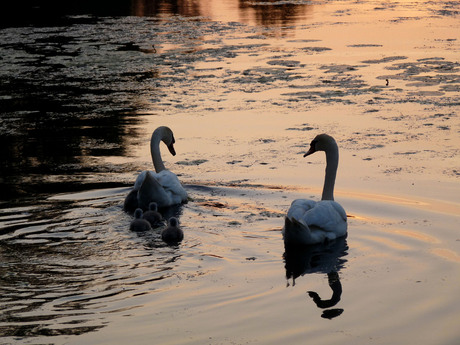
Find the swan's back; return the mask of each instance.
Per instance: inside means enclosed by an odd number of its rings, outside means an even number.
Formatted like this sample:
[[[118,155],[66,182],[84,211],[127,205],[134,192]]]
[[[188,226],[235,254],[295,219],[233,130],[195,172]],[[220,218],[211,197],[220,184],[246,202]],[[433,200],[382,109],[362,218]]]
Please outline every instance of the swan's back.
[[[333,240],[347,234],[347,216],[342,206],[336,202],[331,200],[324,200],[317,202],[305,199],[294,200],[288,212],[283,230],[284,239],[286,243],[299,244],[312,244],[321,243],[327,240]]]
[[[134,184],[133,190],[139,190],[146,177],[146,176],[149,171],[148,170],[144,170],[138,175]]]
[[[307,223],[310,228],[316,228],[327,232],[331,232],[335,233],[337,237],[343,236],[346,232],[347,228],[347,216],[342,206],[335,201],[323,200],[316,203],[314,207],[307,210],[301,218]]]
[[[134,189],[129,192],[124,201],[124,203],[123,207],[124,211],[130,213],[134,213],[135,211],[138,207],[138,202],[137,197],[138,195],[137,190]]]
[[[138,191],[138,196],[139,204],[142,208],[146,208],[151,201],[155,201],[159,208],[167,207],[186,202],[188,197],[187,193],[183,187],[175,174],[168,170],[164,170],[158,173],[150,171],[144,171],[140,173],[135,182],[134,189]]]
[[[172,200],[173,204],[178,204],[187,201],[188,195],[180,182],[178,178],[175,174],[168,170],[164,170],[156,174],[156,177],[158,181],[163,187],[167,193],[169,193]]]
[[[306,212],[311,209],[315,207],[317,203],[316,201],[307,199],[297,199],[292,202],[287,215],[288,218],[293,218],[298,219],[302,218],[305,213]]]

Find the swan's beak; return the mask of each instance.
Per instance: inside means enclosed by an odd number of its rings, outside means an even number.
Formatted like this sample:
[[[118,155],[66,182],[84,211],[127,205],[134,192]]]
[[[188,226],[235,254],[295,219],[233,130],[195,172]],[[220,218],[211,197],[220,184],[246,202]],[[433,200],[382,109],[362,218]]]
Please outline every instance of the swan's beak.
[[[303,157],[309,156],[310,155],[316,152],[315,148],[312,146],[311,146],[307,153],[305,153]]]
[[[170,152],[174,157],[176,154],[176,152],[174,148],[173,143],[171,143],[171,144],[167,146],[169,151],[170,151]]]

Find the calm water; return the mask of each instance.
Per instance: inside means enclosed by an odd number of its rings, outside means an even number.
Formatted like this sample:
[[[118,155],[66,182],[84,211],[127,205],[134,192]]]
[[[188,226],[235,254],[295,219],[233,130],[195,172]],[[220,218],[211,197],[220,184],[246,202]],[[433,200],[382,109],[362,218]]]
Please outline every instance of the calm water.
[[[111,344],[163,344],[306,344],[387,344],[392,343],[455,344],[459,341],[460,301],[459,171],[460,95],[460,6],[454,1],[355,2],[351,1],[134,1],[99,1],[97,6],[84,1],[72,8],[44,0],[40,6],[18,6],[13,13],[3,14],[0,32],[0,172],[0,343]],[[148,144],[152,130],[164,124],[175,130],[177,157],[172,157],[161,147],[167,167],[176,172],[190,194],[189,203],[170,212],[179,217],[186,238],[179,246],[164,245],[157,230],[141,234],[129,232],[130,216],[122,212],[122,202],[139,171],[151,167]],[[319,198],[325,157],[300,158],[317,132],[327,132],[335,136],[342,150],[336,197],[349,214],[349,236],[331,245],[285,252],[280,231],[290,202],[298,197]]]

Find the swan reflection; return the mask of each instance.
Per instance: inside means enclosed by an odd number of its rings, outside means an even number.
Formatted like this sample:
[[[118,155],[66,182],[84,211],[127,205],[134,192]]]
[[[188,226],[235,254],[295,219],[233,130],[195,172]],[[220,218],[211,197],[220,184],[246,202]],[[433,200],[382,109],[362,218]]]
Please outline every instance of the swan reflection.
[[[289,282],[292,277],[292,286],[295,286],[295,282],[297,278],[306,274],[315,273],[326,273],[329,285],[332,291],[332,296],[328,299],[321,298],[317,292],[312,291],[308,291],[308,295],[310,296],[317,307],[324,310],[321,317],[329,319],[335,318],[343,313],[343,309],[339,308],[331,308],[338,304],[341,299],[342,291],[342,287],[338,273],[344,266],[347,261],[344,257],[349,253],[347,253],[348,247],[345,236],[327,244],[321,244],[306,246],[285,246],[285,251],[284,256],[286,275],[288,282],[287,286],[291,285]]]

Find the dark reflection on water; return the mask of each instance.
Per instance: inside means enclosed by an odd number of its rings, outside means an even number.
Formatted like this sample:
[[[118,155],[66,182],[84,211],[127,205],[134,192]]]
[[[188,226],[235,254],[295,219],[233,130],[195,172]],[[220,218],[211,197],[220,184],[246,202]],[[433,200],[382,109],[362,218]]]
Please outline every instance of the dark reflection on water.
[[[140,120],[134,116],[138,108],[137,103],[138,91],[149,92],[155,85],[144,85],[145,80],[155,79],[157,72],[154,67],[147,70],[135,71],[123,66],[124,58],[119,59],[119,65],[111,69],[110,60],[102,60],[99,64],[93,60],[104,59],[104,52],[93,52],[99,46],[109,46],[101,42],[83,37],[84,31],[71,34],[65,29],[55,29],[40,33],[29,34],[20,32],[7,38],[0,46],[9,59],[14,60],[15,65],[5,64],[2,68],[2,82],[0,86],[0,144],[3,148],[0,153],[1,169],[0,187],[2,200],[20,196],[29,196],[36,192],[66,191],[66,183],[77,184],[83,177],[76,174],[105,173],[112,171],[112,166],[102,166],[95,157],[104,156],[122,156],[136,133],[131,127]]]
[[[283,27],[291,25],[305,17],[312,11],[313,6],[309,4],[298,4],[285,2],[261,0],[249,1],[239,0],[239,7],[242,12],[246,13],[250,10],[254,10],[254,19],[257,25],[270,26],[278,26]]]
[[[131,16],[138,16],[155,17],[165,15],[180,15],[186,17],[203,17],[209,14],[207,10],[208,2],[204,1],[190,0],[85,0],[70,2],[55,0],[22,0],[24,1],[9,2],[9,10],[0,12],[0,27],[23,26],[31,25],[38,26],[62,26],[92,22],[98,17]],[[291,25],[309,15],[314,5],[306,3],[302,4],[276,1],[256,0],[252,1],[242,0],[234,0],[237,9],[242,17],[263,26],[278,26],[282,27]],[[80,15],[90,15],[94,18],[76,17]]]
[[[192,0],[162,0],[158,1],[142,0],[131,0],[131,10],[130,14],[138,16],[149,16],[154,17],[160,14],[166,14],[168,15],[173,14],[180,15],[188,17],[195,17],[202,16],[200,1]]]
[[[338,272],[343,269],[347,261],[344,257],[348,254],[348,246],[345,236],[336,240],[332,243],[301,247],[286,247],[284,255],[286,274],[288,280],[292,279],[293,287],[297,278],[306,274],[317,273],[325,273],[328,279],[328,283],[332,291],[332,296],[328,299],[321,298],[319,294],[313,291],[308,291],[309,295],[318,308],[325,309],[322,314],[323,318],[331,319],[340,315],[343,313],[343,309],[339,308],[330,309],[339,303],[342,293],[342,287]]]
[[[74,23],[86,23],[89,19],[71,19],[66,16],[73,15],[90,14],[96,16],[122,16],[129,15],[131,9],[130,0],[89,0],[71,1],[49,0],[23,0],[19,1],[7,1],[8,5],[0,13],[0,27],[23,26],[33,25],[38,27],[49,26],[63,26],[70,25]]]
[[[107,184],[106,178],[97,179],[97,174],[108,174],[113,171],[129,171],[133,167],[117,167],[101,164],[98,157],[118,157],[126,155],[126,150],[136,139],[137,132],[132,127],[141,120],[137,114],[155,109],[154,103],[169,102],[167,89],[177,80],[186,89],[186,75],[191,63],[214,53],[216,59],[224,58],[227,52],[210,50],[184,58],[196,48],[207,29],[202,33],[187,22],[170,25],[156,21],[142,22],[138,27],[123,23],[123,19],[105,19],[97,17],[133,15],[157,17],[165,14],[201,17],[206,2],[169,0],[157,1],[135,0],[61,2],[63,1],[39,0],[13,3],[22,5],[8,12],[2,27],[14,26],[18,28],[2,29],[0,83],[0,187],[0,201],[38,193],[80,190],[82,181],[101,182],[100,188],[120,185],[115,183]],[[308,5],[281,5],[269,3],[239,2],[239,11],[253,11],[257,23],[264,25],[283,25],[299,16],[299,12],[308,11]],[[184,45],[188,48],[182,51],[162,52],[155,47],[160,37],[173,44]]]
[[[21,26],[30,25],[39,26],[62,26],[92,22],[98,17],[144,16],[155,17],[159,15],[180,15],[190,17],[203,16],[200,1],[192,0],[87,0],[71,1],[49,0],[23,0],[21,1],[9,1],[9,10],[2,11],[0,17],[1,18],[0,27]],[[90,15],[94,18],[78,18],[79,15]]]

